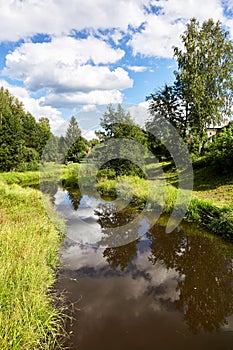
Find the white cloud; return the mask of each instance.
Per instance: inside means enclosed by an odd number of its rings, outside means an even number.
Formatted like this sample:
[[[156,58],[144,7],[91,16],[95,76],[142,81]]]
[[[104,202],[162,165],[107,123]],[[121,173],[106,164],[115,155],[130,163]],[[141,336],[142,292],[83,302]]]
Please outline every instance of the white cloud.
[[[22,81],[27,89],[32,92],[36,92],[42,89],[46,89],[47,95],[41,102],[45,105],[51,103],[54,107],[59,108],[67,106],[77,106],[77,104],[97,104],[120,103],[122,100],[122,94],[120,91],[133,86],[133,81],[129,76],[127,71],[120,67],[112,69],[105,65],[97,65],[101,64],[114,63],[123,57],[125,51],[118,49],[114,49],[108,44],[98,39],[91,37],[84,39],[77,39],[69,37],[61,37],[59,38],[54,38],[51,42],[37,43],[28,42],[23,44],[12,52],[6,56],[6,65],[2,73],[12,79]],[[90,60],[93,62],[91,65]]]
[[[84,2],[80,0],[70,0],[68,6],[66,0],[62,0],[58,1],[54,0],[31,0],[25,1],[15,0],[1,1],[0,2],[1,15],[0,30],[0,40],[11,40],[15,41],[21,38],[26,38],[38,33],[45,33],[51,35],[59,36],[70,33],[75,30],[82,30],[88,28],[95,31],[99,29],[115,29],[112,33],[112,38],[117,44],[124,33],[128,32],[129,25],[137,28],[145,22],[145,30],[140,33],[135,34],[131,43],[135,53],[139,53],[158,56],[171,54],[168,50],[168,45],[173,44],[177,35],[181,33],[183,28],[179,28],[177,21],[179,19],[186,21],[192,17],[196,17],[201,21],[208,18],[218,19],[223,20],[223,6],[221,0],[206,0],[204,4],[202,0],[123,0],[115,2],[113,6],[109,0],[87,0]],[[161,8],[159,15],[145,13],[144,6],[149,7],[150,4]],[[232,2],[229,0],[224,1],[225,7],[232,8]],[[150,51],[148,45],[154,46]],[[146,40],[143,46],[143,39]],[[98,54],[98,50],[93,50]],[[142,36],[142,40],[138,39]]]
[[[80,0],[58,0],[31,0],[25,1],[15,0],[1,1],[0,2],[1,15],[0,28],[0,40],[10,40],[15,41],[23,37],[28,37],[38,33],[43,33],[60,35],[63,33],[68,33],[74,29],[80,30],[84,28],[91,28],[95,29],[102,28],[120,28],[126,32],[129,24],[135,27],[139,26],[144,19],[143,6],[144,3],[149,3],[149,0],[123,0],[114,2],[114,4],[108,0],[88,0],[84,1]]]
[[[135,33],[129,43],[130,46],[132,46],[134,55],[139,53],[143,55],[167,58],[171,58],[173,54],[172,46],[180,46],[180,36],[186,28],[185,24],[190,18],[195,17],[201,21],[211,18],[215,20],[223,20],[223,10],[220,0],[205,0],[205,7],[202,0],[158,0],[153,2],[154,5],[161,7],[160,14],[157,16],[151,13],[146,16],[145,20],[144,29],[140,32]]]
[[[82,133],[82,136],[88,140],[90,140],[94,138],[97,139],[97,137],[94,130],[91,130],[81,129]]]
[[[180,46],[179,36],[186,29],[185,24],[191,17],[195,17],[201,21],[210,18],[219,19],[233,31],[233,21],[231,16],[223,17],[223,4],[232,11],[232,0],[206,0],[204,4],[202,0],[124,0],[118,1],[113,4],[108,0],[72,0],[68,2],[64,0],[10,0],[6,1],[0,0],[1,19],[0,24],[0,41],[26,39],[23,43],[7,55],[4,74],[12,79],[21,81],[27,89],[10,86],[12,93],[17,97],[21,96],[26,108],[38,118],[43,115],[48,116],[51,122],[52,128],[61,127],[63,120],[57,108],[76,108],[78,104],[83,106],[80,112],[95,112],[98,105],[105,105],[111,103],[122,103],[124,89],[132,88],[133,82],[126,70],[119,66],[126,53],[123,49],[115,47],[125,42],[131,37],[128,44],[132,49],[134,55],[139,55],[170,58],[173,54],[172,45]],[[137,122],[142,125],[145,121],[147,113],[142,103],[137,106],[131,106],[130,111]],[[151,68],[136,63],[135,57],[132,64],[128,55],[123,63],[132,72],[143,72]],[[32,42],[30,38],[37,33],[47,35],[50,41],[39,43]],[[157,14],[145,11],[144,6],[152,5],[161,9]],[[83,30],[90,34],[87,38],[79,39],[74,37],[78,31]],[[33,99],[29,93],[40,91],[45,94],[42,98]]]
[[[88,112],[96,111],[97,112],[98,110],[96,106],[97,105],[95,105],[89,104],[91,105],[86,105],[82,107],[81,112],[87,113]]]
[[[141,66],[127,66],[128,69],[133,71],[136,72],[143,72],[147,70],[148,68],[149,67]]]
[[[167,58],[171,58],[173,54],[172,45],[179,45],[179,38],[180,34],[184,31],[185,26],[182,22],[170,23],[167,19],[158,16],[150,15],[147,18],[147,23],[145,29],[141,32],[135,34],[129,43],[133,49],[133,54],[135,55],[139,53],[148,56],[154,56]]]
[[[124,34],[122,31],[115,29],[113,33],[112,32],[111,37],[115,44],[119,44],[120,40],[123,38]]]
[[[46,117],[49,119],[52,132],[56,134],[63,134],[67,128],[68,124],[62,117],[61,112],[54,108],[50,106],[41,106],[41,98],[37,99],[31,98],[26,89],[22,87],[10,85],[10,84],[3,80],[0,80],[0,85],[9,90],[12,95],[17,98],[23,103],[25,110],[31,113],[37,120],[42,117]]]
[[[124,89],[132,86],[132,82],[126,71],[119,67],[112,71],[107,66],[94,66],[87,63],[91,60],[96,64],[100,64],[113,63],[122,58],[125,51],[118,49],[114,49],[104,42],[92,37],[87,39],[79,40],[68,37],[54,38],[50,43],[26,43],[17,48],[6,56],[6,66],[2,73],[13,79],[22,80],[27,88],[32,91],[36,91],[42,88],[51,88],[59,91],[77,89],[82,91],[94,89]]]
[[[233,19],[226,19],[225,18],[224,23],[226,26],[228,30],[231,34],[231,37],[233,37]]]
[[[187,20],[193,17],[197,18],[201,21],[205,20],[209,18],[213,18],[215,20],[222,19],[223,12],[222,9],[222,5],[221,0],[205,0],[205,2],[203,5],[203,0],[160,0],[156,1],[157,6],[162,6],[162,11],[165,17],[169,20],[173,20],[173,21],[177,19],[182,18]]]
[[[55,106],[58,108],[74,108],[78,105],[83,105],[87,104],[94,105],[106,105],[110,103],[121,103],[123,99],[122,93],[118,90],[94,90],[86,93],[84,92],[71,92],[58,94],[50,93],[44,98],[43,105],[48,105]]]
[[[140,126],[144,126],[149,116],[148,107],[148,102],[142,102],[137,105],[133,106],[127,108],[130,113],[131,117],[132,116],[136,123],[140,125]]]

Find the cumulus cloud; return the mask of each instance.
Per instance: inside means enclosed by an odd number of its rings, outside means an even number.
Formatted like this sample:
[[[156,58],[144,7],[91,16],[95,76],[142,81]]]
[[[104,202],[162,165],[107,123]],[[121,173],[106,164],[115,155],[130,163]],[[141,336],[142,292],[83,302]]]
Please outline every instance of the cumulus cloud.
[[[124,0],[114,2],[114,6],[109,0],[88,0],[84,1],[80,0],[58,0],[30,0],[26,1],[16,0],[10,0],[6,1],[0,0],[1,11],[0,34],[0,41],[9,40],[16,41],[21,38],[29,37],[37,33],[43,33],[59,35],[63,33],[70,33],[73,29],[80,30],[84,28],[92,28],[96,30],[100,28],[104,29],[109,28],[120,28],[126,32],[128,25],[135,27],[139,26],[144,19],[143,5],[149,3],[149,0]]]
[[[114,7],[109,0],[88,0],[84,2],[80,0],[46,0],[10,0],[6,1],[0,0],[1,17],[0,28],[0,41],[15,41],[22,39],[21,43],[6,56],[6,65],[2,72],[6,77],[23,82],[25,89],[20,92],[26,95],[23,97],[25,106],[37,117],[43,115],[49,116],[52,127],[56,127],[62,120],[61,114],[57,108],[75,108],[82,104],[82,112],[95,111],[95,106],[113,103],[122,103],[124,99],[124,90],[133,87],[133,81],[128,73],[123,67],[132,72],[143,72],[150,68],[144,66],[146,61],[141,61],[142,65],[137,64],[135,57],[130,61],[131,51],[136,57],[139,53],[144,58],[152,57],[171,58],[173,54],[172,46],[180,46],[180,35],[186,29],[185,25],[192,16],[202,21],[211,17],[215,20],[219,19],[233,32],[233,19],[229,14],[233,9],[231,0],[206,0],[204,6],[202,0],[123,0],[115,2]],[[143,103],[131,108],[131,112],[138,123],[143,124],[145,117]],[[37,99],[32,99],[31,92],[39,92],[43,96]],[[44,40],[38,33],[47,35],[47,39],[43,42],[34,42]],[[223,6],[229,11],[228,15],[223,13]],[[21,93],[15,88],[16,96]],[[125,50],[125,43],[129,49]],[[53,119],[58,119],[58,124]],[[37,34],[37,38],[31,38]],[[80,39],[80,30],[82,34]]]
[[[95,139],[97,139],[97,137],[94,130],[91,130],[81,129],[83,137],[84,137],[88,140]]]
[[[230,33],[233,33],[233,19],[231,18],[226,18],[224,21],[224,23]]]
[[[131,117],[132,116],[136,123],[140,125],[140,126],[144,126],[149,116],[148,107],[149,106],[148,102],[142,102],[137,105],[131,106],[127,108],[130,113]]]
[[[179,40],[180,34],[184,31],[185,27],[184,23],[180,21],[176,23],[169,23],[166,18],[157,17],[150,15],[147,19],[147,23],[145,29],[141,32],[135,34],[129,43],[133,49],[133,54],[135,55],[139,53],[148,56],[154,56],[166,58],[171,58],[173,54],[172,45],[179,45]]]
[[[209,0],[205,1],[205,6],[203,6],[203,1],[199,0],[195,1],[191,0],[159,0],[151,2],[155,5],[160,8],[158,16],[150,12],[145,19],[144,29],[134,34],[128,44],[132,46],[134,55],[139,54],[137,53],[147,56],[151,56],[167,58],[171,58],[173,54],[172,46],[180,46],[180,36],[186,28],[185,25],[190,18],[195,17],[201,21],[211,18],[215,20],[223,20],[223,10],[220,0]]]
[[[222,19],[223,13],[222,4],[221,0],[206,0],[203,7],[203,0],[194,0],[196,1],[190,0],[158,0],[156,2],[157,6],[161,7],[162,11],[161,11],[168,20],[175,20],[180,18],[187,19],[194,17],[201,21],[205,20],[209,18],[213,18],[215,20]]]
[[[168,49],[168,45],[174,44],[173,40],[182,32],[183,27],[179,25],[178,21],[184,22],[193,17],[203,20],[211,17],[215,20],[224,20],[223,8],[221,0],[206,0],[203,7],[203,0],[127,0],[117,1],[114,5],[108,0],[83,1],[79,0],[70,0],[68,6],[66,0],[47,0],[29,1],[12,0],[6,1],[0,0],[1,11],[0,34],[0,40],[16,40],[32,36],[38,33],[45,33],[51,35],[61,36],[63,34],[68,34],[75,30],[91,29],[95,31],[99,29],[114,29],[112,33],[112,38],[117,44],[130,27],[137,29],[144,23],[145,29],[140,33],[135,32],[131,44],[135,53],[139,53],[147,55],[164,56],[171,55]],[[232,10],[232,1],[226,0],[224,3],[228,10]],[[150,50],[147,41],[149,41],[149,45],[153,44],[154,48]],[[150,11],[154,7],[158,11]],[[149,11],[144,11],[146,7]]]
[[[55,107],[58,108],[80,104],[97,104],[120,103],[122,100],[122,94],[120,91],[133,86],[133,81],[129,76],[127,71],[120,67],[112,69],[104,64],[114,63],[123,57],[124,51],[120,49],[114,49],[107,43],[91,36],[86,39],[77,39],[70,37],[66,37],[54,38],[51,42],[37,43],[28,42],[23,44],[10,53],[6,57],[6,65],[2,72],[6,76],[12,79],[22,81],[27,89],[32,92],[37,92],[43,89],[47,90],[47,94],[42,101],[43,105],[50,104]]]
[[[120,67],[111,71],[107,66],[98,66],[97,64],[113,63],[122,58],[124,54],[123,50],[111,48],[108,44],[93,37],[80,40],[68,37],[54,38],[52,42],[36,43],[25,43],[6,56],[6,66],[2,73],[13,79],[22,80],[27,88],[32,91],[36,91],[45,88],[51,88],[58,91],[71,90],[78,90],[83,91],[95,89],[124,89],[132,86],[132,81],[125,70]],[[91,60],[95,65],[89,63]]]
[[[121,103],[123,99],[122,93],[118,90],[94,90],[86,93],[84,92],[76,92],[72,93],[72,92],[56,94],[54,93],[50,93],[45,97],[43,101],[43,105],[48,105],[55,106],[58,108],[74,108],[80,105],[90,104],[91,105],[106,105],[110,103],[114,104],[117,103]]]
[[[84,105],[81,110],[81,112],[88,113],[86,112],[98,111],[97,107],[95,106],[97,105],[88,104],[90,105]]]

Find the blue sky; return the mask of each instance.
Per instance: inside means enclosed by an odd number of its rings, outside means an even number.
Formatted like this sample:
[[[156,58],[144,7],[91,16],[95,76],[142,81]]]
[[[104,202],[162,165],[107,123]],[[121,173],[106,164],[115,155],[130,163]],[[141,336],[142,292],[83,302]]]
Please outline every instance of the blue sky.
[[[38,0],[0,0],[0,83],[24,103],[25,109],[31,112],[37,119],[44,115],[49,118],[52,131],[58,134],[64,133],[71,115],[75,115],[84,134],[88,138],[94,137],[94,130],[98,128],[99,120],[109,103],[121,103],[132,115],[138,123],[143,124],[148,117],[145,100],[146,96],[166,83],[172,83],[174,78],[173,73],[177,63],[173,60],[172,46],[181,46],[180,36],[190,18],[195,17],[201,22],[209,18],[220,21],[233,36],[233,0],[159,0],[124,0],[113,2],[109,0]]]

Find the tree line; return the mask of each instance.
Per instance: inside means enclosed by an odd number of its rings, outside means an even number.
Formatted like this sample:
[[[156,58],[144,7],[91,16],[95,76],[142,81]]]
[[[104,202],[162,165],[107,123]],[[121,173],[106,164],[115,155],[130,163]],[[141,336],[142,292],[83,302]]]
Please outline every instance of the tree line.
[[[74,116],[70,120],[65,136],[58,137],[52,134],[48,118],[42,117],[37,121],[30,113],[25,111],[23,104],[8,91],[2,87],[0,89],[0,171],[15,171],[34,170],[38,169],[39,163],[44,161],[61,162],[76,161],[85,156],[90,143],[85,138],[81,136],[81,131]]]
[[[101,129],[95,133],[98,139],[87,141],[82,135],[76,117],[71,117],[65,136],[60,137],[53,135],[47,118],[41,118],[37,122],[32,115],[24,110],[24,106],[4,88],[0,88],[0,171],[21,170],[28,170],[36,168],[40,160],[45,161],[78,162],[86,156],[89,148],[99,143],[103,143],[111,139],[129,139],[143,145],[159,158],[167,158],[171,156],[162,141],[166,130],[162,129],[160,135],[154,133],[154,129],[158,129],[164,119],[174,126],[189,149],[191,156],[195,159],[202,155],[209,161],[213,162],[213,158],[224,167],[231,168],[233,161],[233,128],[231,123],[220,134],[213,138],[213,142],[207,142],[207,128],[217,126],[232,115],[233,69],[233,44],[228,33],[219,21],[215,23],[211,18],[201,24],[194,18],[187,23],[186,28],[181,37],[182,48],[173,47],[177,68],[174,72],[174,83],[170,85],[166,84],[145,98],[149,103],[150,116],[145,121],[145,129],[136,124],[130,114],[119,105],[115,108],[110,104],[100,121]],[[111,167],[117,175],[126,171],[131,172],[140,171],[127,159],[116,159],[110,161],[105,167]],[[120,156],[124,149],[115,149],[109,146],[112,152]],[[130,158],[134,150],[127,150]]]

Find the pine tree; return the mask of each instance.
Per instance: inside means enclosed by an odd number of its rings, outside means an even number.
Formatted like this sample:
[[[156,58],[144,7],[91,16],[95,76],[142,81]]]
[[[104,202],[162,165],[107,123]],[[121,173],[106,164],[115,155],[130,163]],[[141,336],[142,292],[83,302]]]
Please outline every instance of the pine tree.
[[[79,162],[81,158],[82,158],[87,154],[88,146],[88,142],[81,136],[81,132],[76,119],[73,115],[70,120],[69,125],[66,132],[65,141],[65,145],[62,147],[66,148],[65,162],[71,161],[74,162]]]
[[[70,147],[72,146],[74,142],[75,142],[79,139],[81,135],[81,131],[78,125],[78,123],[75,117],[73,115],[70,120],[69,125],[67,129],[65,138],[67,146]]]

